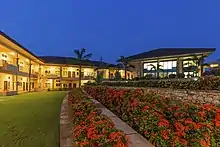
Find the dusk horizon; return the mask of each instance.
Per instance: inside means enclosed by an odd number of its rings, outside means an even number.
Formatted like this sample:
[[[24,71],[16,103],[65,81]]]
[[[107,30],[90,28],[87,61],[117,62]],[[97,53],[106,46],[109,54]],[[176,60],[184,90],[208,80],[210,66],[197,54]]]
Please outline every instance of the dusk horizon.
[[[115,63],[120,56],[129,56],[148,51],[157,48],[216,48],[216,51],[209,57],[207,61],[213,61],[220,58],[220,44],[218,41],[220,31],[218,27],[220,23],[218,19],[218,6],[220,2],[216,0],[209,2],[202,0],[178,2],[173,0],[165,1],[159,0],[152,2],[148,2],[141,0],[139,2],[123,1],[104,2],[100,0],[96,0],[96,2],[86,1],[76,2],[69,0],[62,2],[57,0],[44,2],[46,1],[31,2],[27,0],[20,2],[15,2],[3,0],[0,12],[3,16],[0,25],[0,30],[7,34],[29,50],[38,56],[55,56],[74,57],[74,49],[86,48],[88,53],[93,53],[92,60],[98,60],[102,57],[105,62]]]

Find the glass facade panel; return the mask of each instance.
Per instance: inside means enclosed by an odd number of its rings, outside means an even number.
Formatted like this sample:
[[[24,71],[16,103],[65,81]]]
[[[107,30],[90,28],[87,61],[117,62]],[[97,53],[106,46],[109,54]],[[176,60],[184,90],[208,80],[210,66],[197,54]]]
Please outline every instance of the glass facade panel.
[[[157,69],[157,62],[154,62],[150,63],[144,63],[144,69],[149,70],[147,71],[156,70],[152,67],[156,67]]]
[[[196,63],[191,60],[187,60],[189,61],[183,61],[183,67],[196,66],[197,66]]]
[[[177,61],[163,61],[159,63],[161,66],[160,68],[165,70],[168,69],[172,69],[177,67]]]

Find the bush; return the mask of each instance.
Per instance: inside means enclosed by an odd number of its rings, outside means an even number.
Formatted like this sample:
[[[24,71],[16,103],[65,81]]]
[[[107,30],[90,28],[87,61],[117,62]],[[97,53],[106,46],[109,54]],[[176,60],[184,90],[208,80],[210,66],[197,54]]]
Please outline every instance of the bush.
[[[176,74],[171,74],[170,73],[169,78],[172,79],[176,78]]]
[[[184,78],[185,76],[185,74],[184,73],[180,73],[176,76],[179,78]]]
[[[121,131],[117,130],[114,126],[113,122],[107,117],[103,115],[99,114],[102,113],[97,109],[96,108],[92,101],[88,99],[84,93],[79,89],[74,89],[70,94],[69,92],[68,99],[69,105],[71,106],[71,110],[73,113],[73,119],[72,117],[73,125],[73,138],[74,146],[84,147],[97,147],[112,146],[116,146],[127,147],[128,145],[128,140],[125,134]]]
[[[208,76],[200,78],[198,80],[188,79],[154,79],[150,80],[132,81],[126,81],[128,82],[120,81],[106,81],[102,83],[102,85],[107,86],[113,86],[132,87],[149,87],[164,88],[168,88],[183,89],[202,90],[218,90],[218,88],[220,85],[220,78],[212,76]]]
[[[208,147],[206,146],[216,147],[220,142],[220,109],[213,105],[208,104],[200,105],[195,104],[178,102],[173,102],[167,98],[161,96],[154,92],[148,91],[146,92],[140,89],[130,90],[132,89],[116,89],[104,87],[96,87],[86,86],[85,91],[104,105],[108,108],[133,128],[141,134],[147,139],[154,145],[158,147],[169,147],[167,146],[178,147],[186,146],[193,147]]]
[[[216,76],[220,76],[220,68],[210,68],[209,70],[204,72],[203,75],[204,76],[210,76],[211,75]]]

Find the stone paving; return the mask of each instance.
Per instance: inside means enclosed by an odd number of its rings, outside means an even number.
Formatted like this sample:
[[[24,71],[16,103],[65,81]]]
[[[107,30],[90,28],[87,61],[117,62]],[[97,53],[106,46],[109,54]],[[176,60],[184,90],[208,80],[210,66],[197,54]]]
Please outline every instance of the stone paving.
[[[61,108],[60,119],[60,147],[73,147],[72,137],[72,133],[71,120],[69,116],[68,109],[68,97],[66,96],[63,101]]]

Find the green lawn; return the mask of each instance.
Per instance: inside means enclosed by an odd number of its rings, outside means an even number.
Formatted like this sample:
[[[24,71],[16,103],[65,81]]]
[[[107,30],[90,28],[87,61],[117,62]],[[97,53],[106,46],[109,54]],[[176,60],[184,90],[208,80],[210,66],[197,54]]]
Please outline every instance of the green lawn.
[[[0,147],[59,147],[59,121],[60,109],[62,101],[66,94],[66,92],[39,92],[37,93],[31,93],[23,94],[15,96],[0,96]]]

